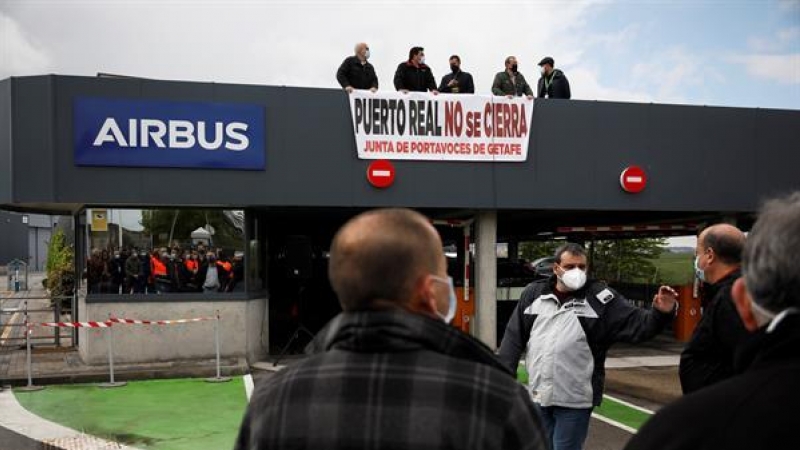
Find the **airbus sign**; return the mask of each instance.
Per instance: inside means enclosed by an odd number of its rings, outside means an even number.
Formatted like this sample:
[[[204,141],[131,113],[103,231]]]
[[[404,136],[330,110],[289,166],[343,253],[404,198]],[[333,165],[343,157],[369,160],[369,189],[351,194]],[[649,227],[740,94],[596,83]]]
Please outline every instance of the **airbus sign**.
[[[74,143],[75,165],[82,166],[156,167],[255,170],[263,170],[265,166],[265,113],[263,105],[157,101],[151,100],[127,100],[92,98],[76,98],[73,105]]]

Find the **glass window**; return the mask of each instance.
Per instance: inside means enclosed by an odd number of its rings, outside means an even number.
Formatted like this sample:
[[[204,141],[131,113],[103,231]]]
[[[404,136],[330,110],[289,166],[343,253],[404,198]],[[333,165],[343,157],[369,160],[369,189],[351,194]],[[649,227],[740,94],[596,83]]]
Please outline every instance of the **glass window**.
[[[86,211],[85,250],[83,265],[83,280],[88,295],[114,295],[137,294],[141,295],[174,294],[220,294],[245,291],[245,213],[239,210],[203,209],[126,209],[94,208]]]

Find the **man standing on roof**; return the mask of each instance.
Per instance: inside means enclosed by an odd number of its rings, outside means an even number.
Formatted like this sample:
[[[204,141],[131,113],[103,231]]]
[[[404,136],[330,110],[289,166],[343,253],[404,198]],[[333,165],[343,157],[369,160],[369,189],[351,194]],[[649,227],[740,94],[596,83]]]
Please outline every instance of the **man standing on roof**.
[[[438,92],[434,77],[430,68],[425,63],[424,47],[413,47],[409,52],[409,59],[399,64],[395,73],[394,82],[395,88],[399,91],[406,93],[410,91],[419,92],[423,92],[430,91],[436,95]]]
[[[538,82],[538,98],[546,98],[569,99],[571,98],[570,86],[567,78],[561,70],[554,68],[554,59],[548,56],[542,59],[539,64],[541,72],[541,76]]]
[[[518,70],[518,63],[515,56],[508,56],[505,61],[505,71],[497,73],[494,79],[492,87],[492,93],[497,96],[505,96],[510,97],[526,95],[528,99],[533,99],[533,93],[524,76]]]
[[[358,43],[355,47],[355,54],[345,59],[340,66],[336,75],[337,80],[344,90],[350,93],[355,89],[359,89],[364,90],[368,89],[374,92],[378,89],[378,79],[374,68],[372,64],[368,62],[370,55],[370,51],[367,43]]]
[[[464,72],[461,69],[461,61],[459,55],[452,55],[449,60],[451,72],[443,77],[440,84],[439,90],[441,93],[468,94],[474,94],[474,86],[473,79],[470,73]]]

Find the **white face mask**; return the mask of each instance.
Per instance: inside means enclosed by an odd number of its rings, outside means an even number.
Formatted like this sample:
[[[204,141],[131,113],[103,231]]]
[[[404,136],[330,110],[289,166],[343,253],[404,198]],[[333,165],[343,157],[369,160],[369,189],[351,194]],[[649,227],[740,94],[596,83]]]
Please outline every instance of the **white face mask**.
[[[540,66],[540,71],[542,76],[546,75],[546,70],[545,66]]]
[[[420,65],[424,65],[425,63],[425,57],[423,56],[420,60]]]
[[[694,263],[695,276],[699,281],[704,282],[705,280],[705,274],[703,270],[699,267],[699,256],[696,256]]]
[[[585,284],[587,279],[586,272],[579,268],[575,268],[570,270],[565,271],[563,275],[559,277],[559,278],[567,289],[571,291],[575,291],[581,289]]]
[[[370,51],[368,48],[365,53],[365,60],[368,60],[370,57]]]
[[[447,278],[437,277],[439,276],[432,275],[433,279],[440,282],[448,284],[449,294],[449,300],[448,310],[446,315],[442,315],[437,308],[436,313],[444,322],[448,324],[454,319],[456,312],[457,307],[457,303],[453,281],[452,277],[448,276]]]

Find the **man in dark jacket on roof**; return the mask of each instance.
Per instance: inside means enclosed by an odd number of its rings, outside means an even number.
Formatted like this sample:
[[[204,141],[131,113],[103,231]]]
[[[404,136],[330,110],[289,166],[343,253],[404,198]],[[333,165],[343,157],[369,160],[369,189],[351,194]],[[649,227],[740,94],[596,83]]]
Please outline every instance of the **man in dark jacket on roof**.
[[[567,78],[561,70],[554,68],[554,59],[551,57],[545,57],[539,63],[541,74],[538,84],[538,91],[537,98],[571,99],[571,95],[570,86]]]
[[[435,79],[430,68],[425,63],[424,47],[413,47],[409,52],[409,56],[408,60],[399,64],[394,77],[394,84],[397,91],[406,92],[412,91],[417,92],[423,92],[430,91],[438,95]]]
[[[681,355],[679,374],[683,392],[686,394],[711,385],[734,375],[734,357],[738,347],[748,335],[742,322],[735,309],[731,294],[732,285],[741,275],[741,255],[745,242],[745,234],[734,226],[726,224],[717,224],[705,229],[698,238],[696,248],[695,269],[697,277],[702,281],[709,283],[704,291],[704,297],[708,299],[703,308],[702,317]]]
[[[474,83],[471,74],[461,70],[461,61],[459,55],[452,55],[449,60],[451,72],[443,77],[438,90],[442,93],[465,94],[474,94]]]
[[[330,250],[329,278],[344,311],[319,333],[311,347],[316,354],[290,366],[258,385],[244,418],[235,448],[239,450],[306,448],[311,449],[366,449],[419,450],[476,448],[485,449],[547,449],[541,423],[528,394],[485,345],[448,324],[455,314],[456,300],[439,236],[424,216],[406,209],[369,211],[349,221],[336,235]]]
[[[672,320],[677,301],[676,293],[672,288],[662,285],[649,310],[633,306],[617,292],[600,282],[586,279],[587,257],[585,249],[578,244],[566,243],[556,250],[553,268],[554,274],[550,279],[534,282],[526,287],[508,323],[500,348],[500,358],[509,370],[516,370],[521,356],[525,353],[525,364],[529,375],[528,388],[532,399],[539,407],[553,450],[580,450],[587,435],[592,408],[601,404],[604,385],[604,367],[607,350],[616,342],[638,343],[654,337]]]
[[[355,47],[355,55],[346,58],[339,67],[336,77],[340,85],[349,93],[356,89],[364,90],[368,89],[374,92],[378,89],[378,79],[374,68],[372,64],[368,62],[370,55],[370,51],[367,43],[358,43]]]
[[[628,443],[625,450],[701,450],[714,449],[737,450],[798,448],[797,432],[800,422],[797,407],[800,402],[798,383],[800,379],[800,267],[797,263],[797,256],[800,252],[800,192],[768,202],[762,210],[744,245],[742,270],[744,275],[733,283],[732,294],[736,309],[748,333],[748,337],[740,348],[735,364],[745,372],[683,397],[658,411]]]

